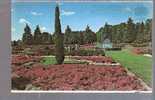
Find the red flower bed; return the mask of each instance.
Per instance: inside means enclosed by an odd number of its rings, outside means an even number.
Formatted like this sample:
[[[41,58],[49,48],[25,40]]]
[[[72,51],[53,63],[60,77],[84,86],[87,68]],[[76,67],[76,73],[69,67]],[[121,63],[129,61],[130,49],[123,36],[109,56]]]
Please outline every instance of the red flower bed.
[[[102,56],[77,56],[72,58],[75,58],[73,59],[84,60],[88,60],[98,63],[111,63],[115,62],[111,59],[113,58]]]
[[[31,80],[31,84],[32,84],[37,87],[41,87],[42,90],[144,90],[144,89],[140,82],[136,77],[130,76],[127,73],[125,69],[120,66],[114,66],[116,67],[108,66],[98,66],[92,65],[76,64],[72,64],[54,65],[50,65],[45,67],[47,68],[43,68],[46,66],[36,64],[38,65],[33,65],[33,67],[29,68],[24,67],[20,66],[13,66],[12,74],[14,74],[14,76],[12,78],[17,76],[27,78]]]
[[[80,45],[80,48],[83,49],[95,49],[96,47],[96,45],[94,44],[87,44],[83,45]]]
[[[12,64],[15,65],[19,65],[29,62],[37,62],[41,60],[41,57],[37,56],[33,56],[19,55],[13,55],[12,58]]]
[[[144,54],[145,53],[144,49],[140,48],[135,48],[131,51],[135,54],[139,54],[137,55]]]

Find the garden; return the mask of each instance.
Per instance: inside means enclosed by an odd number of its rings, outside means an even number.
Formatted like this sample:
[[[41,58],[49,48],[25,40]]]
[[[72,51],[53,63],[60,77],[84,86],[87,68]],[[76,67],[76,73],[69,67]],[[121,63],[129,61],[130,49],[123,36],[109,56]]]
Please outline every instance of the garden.
[[[147,90],[147,87],[143,84],[141,82],[136,76],[132,75],[129,74],[125,68],[120,65],[107,65],[104,63],[112,63],[111,59],[104,57],[102,59],[102,63],[106,65],[103,65],[89,64],[89,62],[81,62],[74,60],[67,60],[63,62],[65,63],[61,65],[49,64],[54,62],[48,60],[49,58],[51,59],[52,57],[45,58],[41,59],[40,57],[31,57],[25,56],[27,57],[20,55],[22,56],[13,56],[14,61],[12,61],[12,83],[13,89],[28,90],[108,90],[108,91],[112,90],[116,90],[120,91],[125,90],[125,91],[130,90]],[[91,59],[87,59],[87,57],[81,57],[81,59],[91,60],[95,57],[91,57]],[[76,56],[74,59],[78,59]]]
[[[58,4],[55,8],[55,32],[51,34],[47,32],[42,32],[38,24],[32,34],[31,29],[27,23],[25,27],[23,35],[21,40],[15,40],[10,43],[12,43],[11,78],[12,90],[25,90],[29,91],[33,90],[44,91],[85,91],[89,90],[98,91],[150,91],[152,86],[151,87],[152,77],[152,61],[151,34],[150,27],[151,23],[151,19],[146,20],[146,22],[137,23],[132,20],[132,18],[128,18],[128,20],[126,23],[122,23],[115,25],[110,25],[107,23],[96,32],[93,32],[88,24],[85,30],[81,31],[73,31],[68,24],[63,34],[61,28],[59,7]],[[137,38],[141,36],[141,38]]]
[[[79,53],[79,55],[66,55],[63,64],[59,65],[54,55],[48,55],[43,56],[33,55],[24,55],[22,54],[12,55],[12,89],[15,90],[73,90],[71,91],[80,90],[91,90],[114,91],[130,91],[135,90],[144,91],[151,90],[151,65],[152,61],[151,58],[146,57],[142,55],[137,55],[128,50],[114,51],[107,51],[106,50],[105,55],[97,55],[93,53],[90,53],[88,49],[86,54],[85,52],[83,56],[80,55],[84,52]],[[87,53],[88,53],[92,54],[88,56]]]

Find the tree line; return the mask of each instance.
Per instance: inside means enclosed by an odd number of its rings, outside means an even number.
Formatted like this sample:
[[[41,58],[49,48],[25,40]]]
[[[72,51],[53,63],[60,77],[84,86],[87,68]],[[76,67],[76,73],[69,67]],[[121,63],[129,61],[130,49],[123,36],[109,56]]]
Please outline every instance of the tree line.
[[[33,44],[37,45],[38,44],[49,44],[53,43],[52,39],[52,35],[50,33],[46,32],[44,32],[42,33],[40,29],[39,25],[37,25],[35,31],[34,29],[34,33],[32,36],[31,29],[27,23],[25,29],[24,27],[24,32],[22,38],[22,40],[23,44],[32,45]]]
[[[68,45],[71,44],[86,44],[95,43],[97,39],[96,37],[96,33],[92,31],[88,25],[87,26],[85,30],[83,31],[72,31],[69,25],[68,24],[65,30],[65,34],[64,32],[62,35],[64,38],[64,44]],[[37,25],[35,31],[34,29],[34,34],[32,34],[30,26],[27,23],[24,29],[24,31],[21,42],[24,44],[29,45],[37,45],[50,44],[54,44],[55,38],[54,40],[55,36],[55,32],[53,35],[47,32],[41,32],[39,25]],[[15,45],[15,42],[19,42],[17,41],[13,41]]]
[[[132,18],[129,18],[127,22],[122,23],[115,25],[110,25],[107,23],[105,23],[104,27],[102,27],[96,32],[97,38],[97,42],[101,43],[107,38],[111,40],[111,42],[116,44],[123,43],[137,43],[135,44],[147,43],[151,42],[152,25],[152,19],[147,19],[144,23],[143,21],[141,22],[137,22],[135,23]]]
[[[96,33],[92,31],[88,25],[84,31],[72,31],[72,30],[68,24],[65,30],[65,33],[62,33],[63,39],[64,37],[63,42],[65,45],[72,44],[79,44],[81,45],[86,44],[97,43],[95,42],[102,43],[106,38],[110,39],[112,43],[116,44],[123,43],[134,43],[136,44],[147,43],[151,42],[152,23],[152,19],[147,19],[146,21],[138,22],[134,22],[132,18],[129,18],[127,22],[123,22],[119,24],[115,25],[111,25],[107,23],[97,31]],[[22,40],[21,40],[23,44],[30,45],[35,44],[33,45],[44,44],[53,44],[54,42],[55,32],[53,35],[47,32],[41,32],[39,25],[37,25],[35,31],[34,29],[34,34],[32,34],[31,29],[28,24],[26,24],[22,38]],[[18,41],[14,42],[14,44]],[[56,21],[55,25],[57,23]]]
[[[95,32],[92,31],[88,25],[87,26],[85,30],[83,31],[72,31],[70,27],[68,26],[70,25],[68,25],[65,31],[64,38],[64,43],[67,44],[81,44],[79,45],[86,44],[95,43],[97,39],[96,40],[96,36]]]

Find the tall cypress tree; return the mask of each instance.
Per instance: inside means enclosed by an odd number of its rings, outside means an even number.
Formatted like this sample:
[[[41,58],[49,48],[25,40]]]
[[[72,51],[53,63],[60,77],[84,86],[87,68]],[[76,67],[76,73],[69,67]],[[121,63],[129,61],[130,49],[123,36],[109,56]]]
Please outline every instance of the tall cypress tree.
[[[31,33],[31,29],[28,25],[27,23],[26,26],[24,29],[24,35],[23,33],[22,41],[24,44],[31,45],[33,40],[33,37]]]
[[[59,17],[60,15],[59,8],[58,4],[55,9],[55,34],[54,32],[55,36],[55,50],[56,48],[55,53],[56,59],[58,64],[62,64],[64,60],[64,48],[63,39],[64,41],[63,34],[61,32],[61,26]]]

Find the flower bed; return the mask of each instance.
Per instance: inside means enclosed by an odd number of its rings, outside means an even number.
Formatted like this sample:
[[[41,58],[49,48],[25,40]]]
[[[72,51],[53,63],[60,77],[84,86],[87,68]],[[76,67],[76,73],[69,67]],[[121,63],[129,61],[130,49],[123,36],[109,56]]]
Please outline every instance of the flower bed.
[[[137,48],[133,48],[132,52],[135,54],[141,55],[142,54],[152,54],[152,50],[150,48],[140,47],[142,48],[139,47],[135,47]]]
[[[145,89],[141,84],[141,83],[136,77],[128,75],[126,71],[123,67],[119,66],[111,67],[113,66],[99,66],[95,65],[77,64],[72,64],[54,65],[50,65],[45,67],[44,65],[36,64],[31,67],[31,68],[19,66],[13,66],[12,75],[13,73],[12,79],[16,79],[16,77],[20,77],[31,80],[29,84],[31,84],[36,87],[40,87],[41,90],[120,90],[124,91],[133,90],[145,90]]]
[[[98,63],[114,63],[114,60],[113,62],[112,58],[104,56],[76,56],[71,58],[74,58],[72,59],[83,60],[87,60],[92,61]]]
[[[135,48],[132,50],[134,54],[139,54],[137,55],[141,54],[144,54],[144,50],[140,48]]]
[[[94,44],[86,44],[84,45],[80,45],[80,49],[95,49],[96,47],[96,45]]]
[[[19,55],[13,55],[12,58],[12,64],[15,65],[21,65],[25,63],[32,62],[39,62],[41,59],[41,57],[37,56],[33,56]]]

